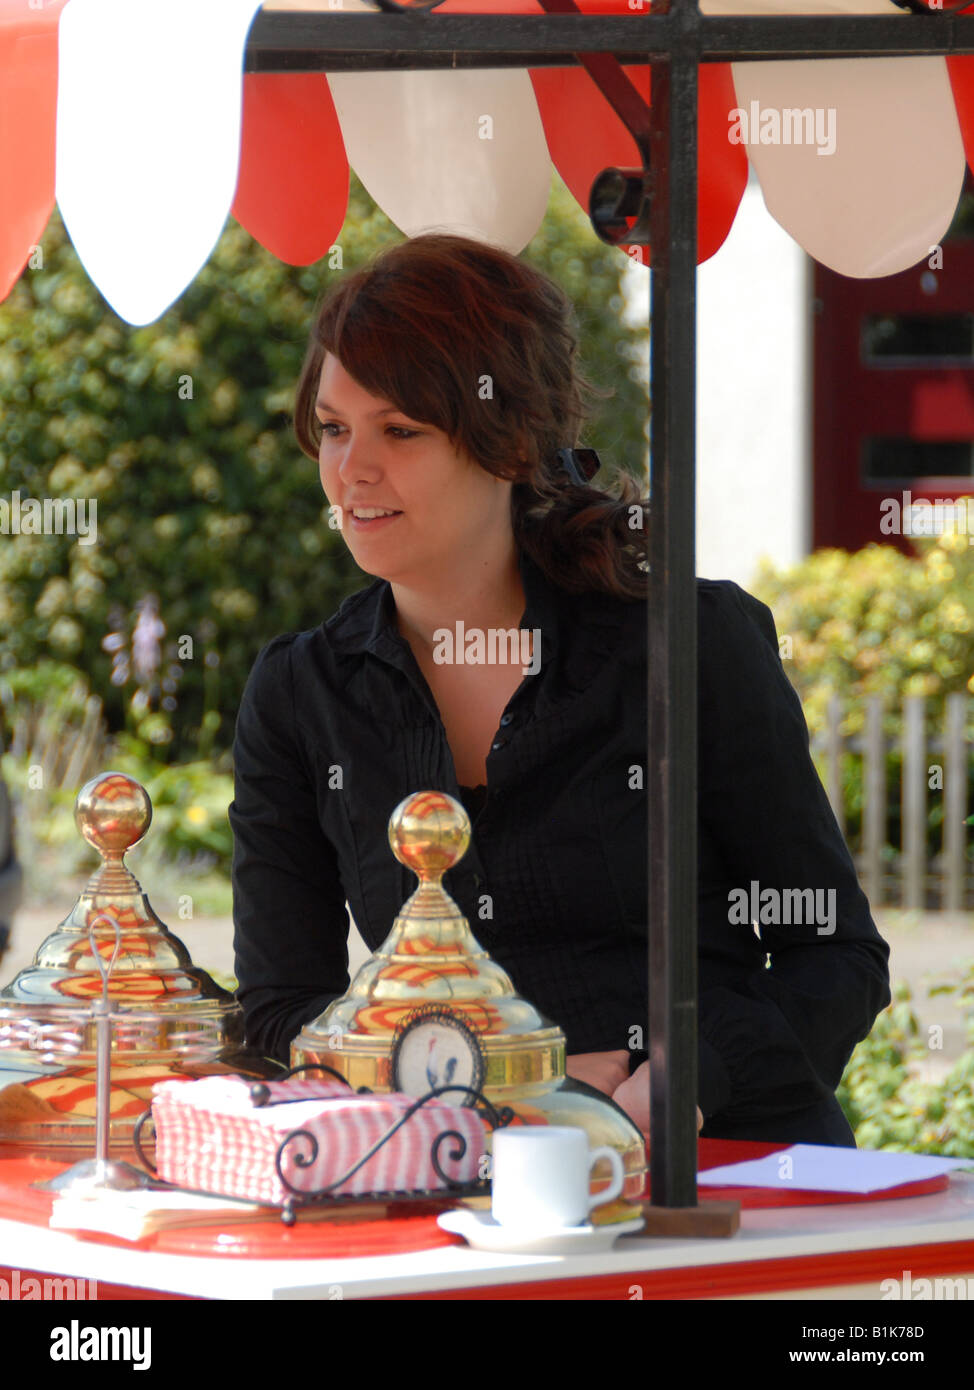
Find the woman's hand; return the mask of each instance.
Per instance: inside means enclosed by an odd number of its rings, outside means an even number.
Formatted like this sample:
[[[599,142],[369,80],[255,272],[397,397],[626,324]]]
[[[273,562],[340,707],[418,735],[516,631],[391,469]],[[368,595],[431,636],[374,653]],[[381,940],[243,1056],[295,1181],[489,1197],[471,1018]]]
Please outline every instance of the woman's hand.
[[[628,1076],[629,1066],[629,1052],[625,1050],[609,1052],[599,1052],[569,1055],[566,1060],[566,1070],[568,1075],[589,1085],[611,1097]]]
[[[647,1060],[639,1066],[631,1077],[627,1077],[612,1093],[612,1098],[630,1117],[645,1136],[649,1137],[650,1127],[650,1065]],[[703,1126],[703,1115],[698,1106],[696,1111],[698,1134]]]
[[[645,1136],[649,1137],[650,1123],[650,1063],[645,1061],[629,1076],[620,1084],[612,1094],[612,1098],[629,1116]]]

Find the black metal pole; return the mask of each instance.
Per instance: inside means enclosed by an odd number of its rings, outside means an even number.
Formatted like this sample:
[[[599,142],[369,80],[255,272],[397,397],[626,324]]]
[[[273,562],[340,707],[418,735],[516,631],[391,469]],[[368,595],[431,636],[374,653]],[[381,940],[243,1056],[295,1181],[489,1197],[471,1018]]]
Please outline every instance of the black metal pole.
[[[652,1091],[650,1172],[653,1205],[683,1207],[696,1205],[697,991],[697,764],[695,524],[695,321],[697,182],[697,59],[691,43],[699,18],[695,0],[668,0],[671,15],[683,19],[684,42],[670,60],[651,63],[651,418],[648,643],[649,661],[648,742],[649,752],[649,1047]]]

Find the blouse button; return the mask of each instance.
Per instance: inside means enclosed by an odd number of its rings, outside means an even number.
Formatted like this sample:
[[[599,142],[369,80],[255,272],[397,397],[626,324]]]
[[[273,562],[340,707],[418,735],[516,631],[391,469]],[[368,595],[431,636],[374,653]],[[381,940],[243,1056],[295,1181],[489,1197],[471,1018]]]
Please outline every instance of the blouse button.
[[[501,717],[499,722],[501,727],[505,727],[512,723],[515,717],[510,713],[504,713]]]
[[[506,743],[506,739],[499,739],[492,743],[491,748],[492,751],[496,751],[504,747]]]

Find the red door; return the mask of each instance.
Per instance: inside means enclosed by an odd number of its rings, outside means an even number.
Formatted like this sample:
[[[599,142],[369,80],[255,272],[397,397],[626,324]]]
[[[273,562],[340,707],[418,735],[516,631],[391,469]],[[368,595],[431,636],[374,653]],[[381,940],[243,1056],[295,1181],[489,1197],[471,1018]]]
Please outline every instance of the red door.
[[[946,501],[974,493],[974,237],[974,195],[969,179],[950,233],[925,262],[894,276],[865,280],[846,278],[815,263],[813,285],[813,548],[827,546],[855,550],[873,540],[911,551],[909,535],[882,532],[880,522],[897,514],[883,499],[910,500]],[[966,512],[973,523],[974,503]]]

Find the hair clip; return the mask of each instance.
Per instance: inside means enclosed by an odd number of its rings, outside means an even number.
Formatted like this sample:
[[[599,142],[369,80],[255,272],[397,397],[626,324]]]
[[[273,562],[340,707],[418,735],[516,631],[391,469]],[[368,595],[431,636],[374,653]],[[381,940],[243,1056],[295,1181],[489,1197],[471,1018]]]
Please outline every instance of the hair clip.
[[[585,487],[602,466],[596,450],[589,448],[564,448],[556,451],[555,458],[558,466],[563,469],[573,483]]]

